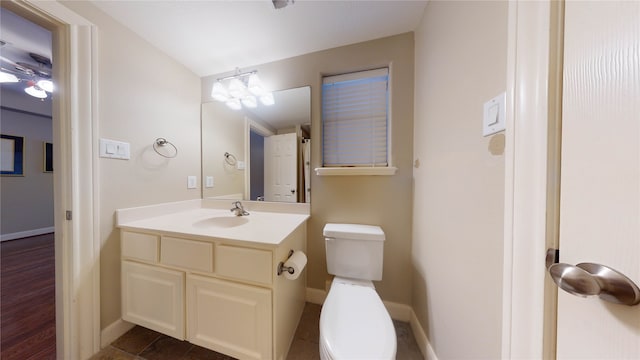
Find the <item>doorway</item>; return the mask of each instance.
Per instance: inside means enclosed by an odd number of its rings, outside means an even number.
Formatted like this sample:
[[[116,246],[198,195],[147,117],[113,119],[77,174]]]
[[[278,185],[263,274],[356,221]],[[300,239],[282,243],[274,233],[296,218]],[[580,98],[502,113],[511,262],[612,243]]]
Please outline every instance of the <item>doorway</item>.
[[[51,89],[43,90],[38,84],[44,87],[49,84],[52,74],[52,35],[50,31],[6,9],[1,7],[2,56],[0,63],[2,69],[0,131],[2,135],[2,176],[0,180],[0,241],[2,301],[0,307],[1,337],[0,352],[3,360],[31,358],[54,359],[56,354],[55,274],[53,167],[52,158],[53,138]]]
[[[54,193],[56,336],[56,359],[85,359],[100,349],[100,327],[99,264],[100,239],[98,232],[98,208],[97,186],[93,183],[97,173],[97,158],[92,151],[97,143],[96,110],[96,92],[98,77],[95,52],[96,30],[93,24],[58,2],[42,2],[21,1],[17,2],[0,2],[1,6],[43,27],[52,33],[52,46],[57,64],[53,72],[53,80],[57,85],[58,96],[53,96],[53,135]]]
[[[568,337],[561,334],[562,318],[573,314],[565,311],[566,305],[558,306],[558,337],[555,333],[554,299],[544,299],[550,291],[545,289],[550,280],[545,264],[548,213],[550,209],[560,218],[561,209],[549,207],[548,188],[561,186],[552,180],[561,178],[552,172],[560,168],[549,164],[550,149],[557,140],[550,133],[548,120],[557,107],[556,99],[568,99],[548,80],[562,77],[562,70],[549,64],[555,59],[556,39],[550,31],[556,24],[552,16],[553,7],[566,3],[545,1],[537,2],[518,1],[509,3],[508,111],[505,195],[505,237],[502,358],[618,357],[624,352],[632,358],[638,351],[638,307],[633,308],[618,304],[610,304],[596,297],[583,299],[561,292],[558,297],[562,301],[585,302],[581,306],[571,305],[572,311],[582,313],[569,320],[580,329],[566,327],[562,330]],[[586,201],[596,194],[623,189],[618,180],[635,181],[637,177],[619,175],[637,169],[638,163],[633,161],[623,170],[600,172],[616,179],[616,185],[595,186],[599,181],[592,177],[594,169],[601,169],[592,161],[608,156],[606,163],[615,164],[619,157],[607,155],[627,144],[637,144],[637,140],[627,141],[638,132],[626,130],[621,125],[637,124],[637,118],[608,113],[602,119],[615,118],[616,126],[611,122],[594,136],[589,124],[595,114],[613,105],[616,110],[637,106],[637,82],[633,91],[626,89],[622,93],[635,101],[620,102],[611,90],[616,88],[614,79],[629,79],[637,81],[637,77],[627,76],[623,71],[637,70],[638,64],[615,68],[627,54],[637,54],[637,47],[622,44],[637,44],[637,33],[638,4],[631,2],[567,2],[572,8],[573,25],[590,23],[583,16],[593,16],[595,25],[608,27],[606,32],[595,26],[587,31],[572,29],[573,39],[566,38],[567,28],[563,29],[563,51],[566,55],[567,41],[571,41],[572,51],[597,44],[602,45],[601,53],[582,54],[575,52],[572,60],[577,63],[598,64],[599,75],[573,69],[573,81],[581,74],[593,84],[611,86],[592,91],[592,99],[607,102],[597,110],[578,117],[578,127],[573,128],[572,137],[587,138],[588,156],[573,149],[572,157],[562,156],[562,161],[573,161],[574,172],[562,171],[562,176],[570,174],[575,178],[566,184],[574,194],[587,186],[594,186],[593,191],[579,195]],[[566,252],[561,246],[596,235],[599,231],[593,230],[586,236],[579,236],[568,242],[560,235],[560,261],[572,264],[583,262],[596,262],[611,266],[637,279],[638,262],[630,257],[637,256],[637,237],[633,238],[635,251],[621,251],[631,260],[626,264],[603,258],[609,251],[621,248],[618,236],[598,237],[598,241],[586,241]],[[586,206],[575,207],[571,219],[580,231],[599,229],[612,223],[599,215],[595,221],[591,216],[609,208],[606,201],[592,201]],[[637,221],[633,211],[622,211],[621,203],[606,215]],[[612,30],[626,25],[625,41],[601,38],[617,33]],[[575,99],[587,99],[586,95],[573,98],[573,108],[582,111],[599,102],[593,101],[577,107]],[[560,85],[560,90],[587,89],[574,81]],[[625,202],[637,199],[637,188],[631,193],[627,193]],[[587,350],[588,355],[569,350],[573,344],[580,346],[580,351]],[[594,245],[605,246],[606,251],[593,251]],[[624,158],[637,154],[637,146],[634,151],[627,151]],[[615,16],[603,16],[613,10],[619,13]],[[577,42],[576,34],[589,38]],[[575,172],[575,164],[583,165],[582,170]],[[617,133],[624,136],[624,141],[617,141]],[[596,337],[604,328],[606,336]],[[603,150],[593,159],[593,151]],[[563,216],[561,228],[568,218]],[[634,226],[618,226],[628,230]],[[567,67],[566,56],[561,62]],[[562,145],[567,145],[563,133]],[[576,249],[590,253],[579,254]],[[604,349],[607,356],[597,352]],[[609,60],[617,55],[622,59]],[[598,308],[597,312],[584,309]]]

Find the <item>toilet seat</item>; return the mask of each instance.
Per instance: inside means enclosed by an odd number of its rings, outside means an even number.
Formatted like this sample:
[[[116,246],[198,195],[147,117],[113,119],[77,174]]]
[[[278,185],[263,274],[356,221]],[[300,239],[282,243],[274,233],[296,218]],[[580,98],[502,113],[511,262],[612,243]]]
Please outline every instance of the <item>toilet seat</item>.
[[[335,359],[339,360],[348,359],[395,359],[396,349],[396,334],[392,321],[385,307],[370,281],[355,280],[336,277],[333,282],[331,288],[322,308],[320,320],[320,353],[322,359]]]

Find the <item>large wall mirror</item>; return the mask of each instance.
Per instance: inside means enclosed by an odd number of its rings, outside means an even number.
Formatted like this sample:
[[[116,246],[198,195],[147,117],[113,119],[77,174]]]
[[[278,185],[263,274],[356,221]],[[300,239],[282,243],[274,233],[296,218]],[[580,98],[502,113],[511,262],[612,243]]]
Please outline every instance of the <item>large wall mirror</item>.
[[[278,91],[273,92],[275,104],[271,106],[259,105],[254,109],[245,108],[234,110],[219,102],[207,102],[202,105],[202,198],[235,199],[262,201],[298,202],[310,202],[310,131],[311,127],[310,86]]]

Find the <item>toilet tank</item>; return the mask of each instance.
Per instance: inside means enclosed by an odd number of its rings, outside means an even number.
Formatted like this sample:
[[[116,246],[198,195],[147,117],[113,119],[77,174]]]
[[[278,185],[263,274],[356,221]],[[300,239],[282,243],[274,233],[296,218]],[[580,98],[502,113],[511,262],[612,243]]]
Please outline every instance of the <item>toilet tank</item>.
[[[378,226],[355,224],[345,224],[327,223],[324,228],[323,233],[325,238],[327,267],[329,273],[337,276],[367,280],[381,280],[383,268],[383,248],[385,237],[383,230]]]

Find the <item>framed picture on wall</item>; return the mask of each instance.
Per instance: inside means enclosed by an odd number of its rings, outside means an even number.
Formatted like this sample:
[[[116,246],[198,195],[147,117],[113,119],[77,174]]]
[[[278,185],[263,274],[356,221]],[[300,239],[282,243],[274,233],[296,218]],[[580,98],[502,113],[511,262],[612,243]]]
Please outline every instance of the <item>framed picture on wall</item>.
[[[49,142],[43,142],[43,171],[46,172],[53,172],[53,144]]]
[[[24,137],[0,134],[0,175],[5,176],[24,176]]]

